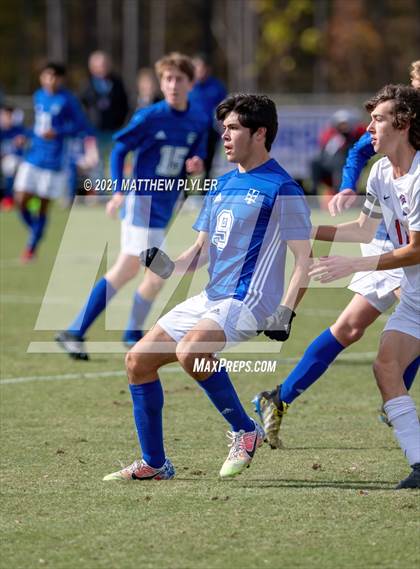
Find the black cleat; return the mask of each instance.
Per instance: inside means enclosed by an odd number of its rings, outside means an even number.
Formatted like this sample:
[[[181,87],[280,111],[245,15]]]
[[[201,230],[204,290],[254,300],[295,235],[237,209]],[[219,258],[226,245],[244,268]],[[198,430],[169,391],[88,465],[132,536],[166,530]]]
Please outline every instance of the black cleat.
[[[404,480],[400,481],[396,488],[397,489],[420,489],[420,463],[415,463],[417,464],[412,465],[412,471]]]
[[[89,360],[89,356],[84,350],[84,339],[76,336],[68,331],[60,331],[55,338],[56,341],[64,351],[68,353],[71,358],[78,360],[82,360],[86,361]]]

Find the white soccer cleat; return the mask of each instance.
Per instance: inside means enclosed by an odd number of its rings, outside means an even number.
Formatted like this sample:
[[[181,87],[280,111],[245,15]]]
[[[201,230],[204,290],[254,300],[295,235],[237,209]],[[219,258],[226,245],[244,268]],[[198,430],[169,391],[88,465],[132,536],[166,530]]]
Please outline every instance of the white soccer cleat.
[[[262,445],[265,435],[263,428],[257,423],[253,421],[255,425],[255,430],[250,432],[246,432],[242,430],[238,432],[228,432],[227,435],[231,442],[229,443],[230,449],[229,454],[222,467],[219,474],[220,478],[227,478],[239,475],[244,469],[249,467],[255,453],[256,449]]]
[[[175,470],[170,460],[166,458],[164,465],[160,468],[154,468],[150,466],[143,460],[137,460],[130,465],[120,470],[105,476],[102,480],[106,481],[116,480],[118,481],[141,480],[166,480],[174,478],[175,474]]]

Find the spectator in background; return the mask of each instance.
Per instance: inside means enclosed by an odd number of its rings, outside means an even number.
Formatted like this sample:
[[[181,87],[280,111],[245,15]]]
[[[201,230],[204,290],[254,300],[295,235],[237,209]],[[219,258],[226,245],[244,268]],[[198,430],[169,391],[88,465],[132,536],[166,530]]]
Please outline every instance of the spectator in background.
[[[211,68],[209,64],[208,59],[205,55],[200,54],[193,57],[193,62],[195,70],[195,84],[189,96],[190,101],[201,105],[209,120],[209,125],[207,155],[205,162],[205,174],[207,178],[210,173],[214,156],[220,139],[220,134],[215,117],[215,110],[218,104],[226,97],[227,93],[226,88],[220,80],[211,75]]]
[[[112,134],[123,125],[128,113],[128,98],[122,80],[112,70],[112,63],[110,58],[104,51],[94,51],[89,57],[88,63],[89,73],[89,80],[82,90],[80,96],[91,123],[96,128],[102,161],[108,157],[112,144]]]
[[[315,195],[318,193],[319,185],[323,183],[330,187],[334,193],[338,190],[341,180],[341,173],[348,150],[365,132],[364,124],[354,124],[354,118],[350,112],[344,109],[336,111],[332,118],[332,124],[321,133],[319,141],[320,151],[317,157],[313,160],[311,165],[312,177],[312,186],[310,194]]]
[[[15,109],[11,106],[5,106],[0,109],[0,148],[1,170],[1,193],[0,195],[2,211],[13,209],[13,185],[16,172],[21,161],[26,140],[26,131],[21,121],[16,123],[15,116]]]
[[[152,68],[145,67],[140,69],[139,70],[137,76],[137,109],[141,109],[160,101],[162,98],[157,78]]]

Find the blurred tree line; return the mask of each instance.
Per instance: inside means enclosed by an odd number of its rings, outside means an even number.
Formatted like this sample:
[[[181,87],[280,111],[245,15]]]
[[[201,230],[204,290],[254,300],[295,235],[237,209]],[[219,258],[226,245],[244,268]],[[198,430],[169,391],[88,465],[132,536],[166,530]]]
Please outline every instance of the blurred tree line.
[[[372,92],[387,82],[408,82],[408,63],[420,57],[420,0],[0,0],[0,87],[7,94],[28,94],[36,87],[38,69],[46,59],[62,60],[69,65],[70,85],[77,87],[85,75],[88,54],[95,49],[104,49],[113,56],[116,70],[122,73],[129,89],[133,89],[135,72],[139,67],[148,66],[166,51],[177,50],[192,54],[203,51],[210,57],[216,74],[227,82],[231,90],[257,90],[275,93],[341,93]]]

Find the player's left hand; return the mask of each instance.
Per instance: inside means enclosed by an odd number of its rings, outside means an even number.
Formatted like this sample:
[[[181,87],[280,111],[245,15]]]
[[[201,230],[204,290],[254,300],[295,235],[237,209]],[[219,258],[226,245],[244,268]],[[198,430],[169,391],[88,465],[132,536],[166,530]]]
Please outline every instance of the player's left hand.
[[[284,342],[289,338],[291,331],[291,325],[296,313],[288,307],[280,305],[274,314],[267,318],[264,327],[264,335],[274,340]]]
[[[350,257],[336,256],[332,256],[330,257],[320,257],[317,263],[313,263],[310,267],[309,272],[309,276],[322,283],[328,283],[355,273],[355,263],[356,259]]]
[[[204,163],[202,159],[197,156],[193,156],[193,157],[186,160],[185,164],[187,173],[192,174],[199,174],[203,172],[204,170]]]

